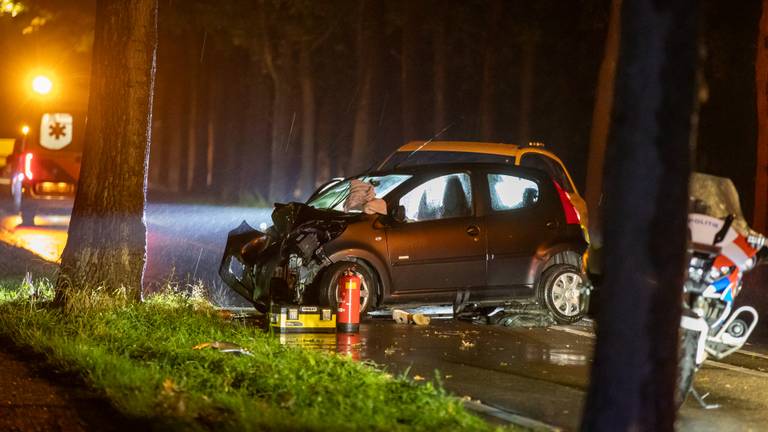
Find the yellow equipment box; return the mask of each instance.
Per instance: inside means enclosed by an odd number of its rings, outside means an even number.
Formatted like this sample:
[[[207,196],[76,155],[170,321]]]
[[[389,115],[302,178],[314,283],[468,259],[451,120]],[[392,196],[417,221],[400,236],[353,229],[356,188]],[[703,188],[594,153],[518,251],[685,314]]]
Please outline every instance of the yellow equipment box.
[[[330,307],[326,307],[303,305],[296,305],[274,304],[270,307],[269,320],[269,325],[272,330],[279,333],[331,333],[336,332],[336,315]]]

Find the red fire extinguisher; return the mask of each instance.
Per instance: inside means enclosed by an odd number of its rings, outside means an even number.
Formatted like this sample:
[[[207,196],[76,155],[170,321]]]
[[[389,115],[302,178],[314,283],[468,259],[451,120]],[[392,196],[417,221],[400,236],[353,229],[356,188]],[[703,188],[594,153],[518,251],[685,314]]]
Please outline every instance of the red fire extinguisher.
[[[359,331],[360,305],[360,286],[361,278],[351,271],[346,271],[340,278],[338,283],[339,303],[337,317],[337,328],[340,332],[355,333]]]

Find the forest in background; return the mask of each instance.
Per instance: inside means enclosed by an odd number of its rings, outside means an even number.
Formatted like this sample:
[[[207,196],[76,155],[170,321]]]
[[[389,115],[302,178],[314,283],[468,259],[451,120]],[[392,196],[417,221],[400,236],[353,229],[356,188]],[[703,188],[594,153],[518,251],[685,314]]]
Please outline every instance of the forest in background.
[[[565,161],[579,189],[584,192],[595,93],[608,25],[610,0],[556,1],[484,0],[358,0],[226,0],[160,0],[159,45],[150,165],[150,191],[155,198],[270,204],[271,200],[300,199],[329,178],[362,172],[408,140],[431,138],[441,132],[440,138],[518,143],[542,141]],[[752,0],[725,7],[718,1],[705,1],[701,37],[705,100],[701,107],[695,169],[733,178],[741,193],[745,214],[750,217],[754,197],[756,125],[754,64],[760,1]],[[20,21],[0,16],[0,48],[7,56],[0,74],[4,83],[22,82],[22,72],[39,63],[55,67],[70,106],[86,109],[94,1],[36,0],[25,2],[33,13]],[[14,91],[0,88],[0,115],[2,136],[15,131],[18,116],[28,108]]]
[[[448,1],[325,1],[217,2],[198,0],[181,9],[166,1],[161,1],[157,88],[149,182],[153,189],[215,196],[225,201],[261,198],[271,200],[302,199],[331,177],[360,174],[406,141],[432,138],[520,143],[539,140],[565,159],[578,183],[583,179],[594,91],[601,56],[594,52],[601,44],[606,25],[607,1],[564,2]]]

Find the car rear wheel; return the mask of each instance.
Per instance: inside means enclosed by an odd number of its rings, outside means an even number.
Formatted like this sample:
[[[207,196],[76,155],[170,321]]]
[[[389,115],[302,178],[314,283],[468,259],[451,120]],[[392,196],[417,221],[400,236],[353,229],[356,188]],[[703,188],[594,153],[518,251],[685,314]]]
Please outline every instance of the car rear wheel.
[[[360,312],[362,317],[376,302],[378,283],[374,271],[370,269],[367,265],[355,262],[339,262],[328,267],[324,272],[320,282],[319,293],[319,300],[322,305],[336,307],[339,303],[339,298],[338,281],[345,272],[351,271],[361,279],[360,288]]]
[[[555,264],[544,271],[539,279],[538,290],[539,301],[551,312],[556,322],[563,324],[572,323],[581,319],[586,313],[587,300],[582,292],[583,276],[575,266],[568,264]]]

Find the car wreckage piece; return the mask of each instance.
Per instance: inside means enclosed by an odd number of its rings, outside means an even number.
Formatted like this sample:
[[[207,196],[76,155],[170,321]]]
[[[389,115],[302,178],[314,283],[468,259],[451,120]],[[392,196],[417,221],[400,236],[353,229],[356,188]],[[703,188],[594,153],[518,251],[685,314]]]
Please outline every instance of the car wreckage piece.
[[[305,204],[296,202],[287,204],[276,204],[272,216],[274,225],[264,232],[254,229],[245,221],[229,233],[219,271],[220,276],[225,283],[256,306],[259,311],[266,312],[270,301],[286,301],[301,304],[306,291],[323,269],[333,263],[326,254],[322,246],[341,235],[350,221],[357,219],[363,215],[315,209]]]

